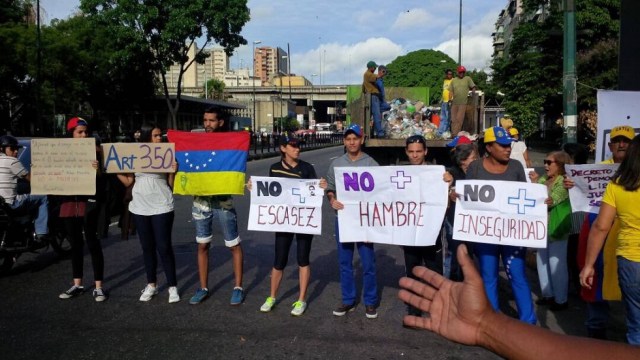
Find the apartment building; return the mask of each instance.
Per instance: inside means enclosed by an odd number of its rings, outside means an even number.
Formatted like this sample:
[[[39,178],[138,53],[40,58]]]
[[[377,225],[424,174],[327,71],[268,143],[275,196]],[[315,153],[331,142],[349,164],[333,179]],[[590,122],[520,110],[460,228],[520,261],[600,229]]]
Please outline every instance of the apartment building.
[[[260,79],[263,85],[269,85],[270,81],[275,77],[287,74],[287,66],[288,56],[287,52],[280,48],[268,47],[260,47],[254,49],[254,76]]]

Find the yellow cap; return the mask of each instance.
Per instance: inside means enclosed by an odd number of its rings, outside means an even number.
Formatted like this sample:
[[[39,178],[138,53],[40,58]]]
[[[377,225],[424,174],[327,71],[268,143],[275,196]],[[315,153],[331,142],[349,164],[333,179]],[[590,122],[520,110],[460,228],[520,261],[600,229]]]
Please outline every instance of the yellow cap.
[[[635,132],[633,128],[630,126],[625,125],[621,126],[617,126],[613,128],[612,129],[610,133],[610,138],[613,139],[613,138],[621,136],[631,140],[635,137]]]
[[[509,134],[512,136],[519,135],[519,134],[518,130],[514,127],[511,127],[509,130]]]
[[[513,140],[505,129],[501,127],[493,127],[485,129],[484,134],[484,142],[485,144],[489,143],[496,142],[502,145],[510,145]]]

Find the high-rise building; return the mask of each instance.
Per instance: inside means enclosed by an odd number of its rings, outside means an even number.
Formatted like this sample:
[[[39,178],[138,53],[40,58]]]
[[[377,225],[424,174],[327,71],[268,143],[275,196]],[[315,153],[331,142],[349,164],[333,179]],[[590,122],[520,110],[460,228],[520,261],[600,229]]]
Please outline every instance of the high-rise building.
[[[287,52],[280,48],[268,47],[260,47],[254,49],[254,76],[260,78],[263,85],[267,85],[270,81],[272,79],[277,76],[284,75],[287,73],[287,64],[288,56]]]
[[[199,96],[204,94],[205,82],[211,79],[225,80],[225,75],[228,71],[229,67],[229,59],[223,48],[205,48],[203,51],[210,54],[205,60],[205,64],[192,63],[190,67],[184,72],[182,79],[182,87],[184,95]],[[171,66],[166,75],[167,85],[169,89],[169,93],[173,94],[177,93],[177,84],[180,71],[180,66],[176,64]],[[194,58],[195,54],[199,50],[195,44],[189,49],[188,56],[189,60]]]

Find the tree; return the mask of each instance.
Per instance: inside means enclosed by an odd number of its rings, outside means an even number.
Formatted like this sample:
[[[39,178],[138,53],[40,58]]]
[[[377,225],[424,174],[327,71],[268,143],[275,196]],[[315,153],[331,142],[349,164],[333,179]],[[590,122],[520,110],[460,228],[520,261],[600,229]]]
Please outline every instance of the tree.
[[[177,128],[177,114],[180,106],[181,88],[184,73],[194,62],[203,63],[208,54],[204,53],[203,49],[214,41],[221,45],[230,56],[237,46],[248,43],[239,33],[244,25],[250,19],[246,0],[151,0],[142,2],[135,0],[81,0],[80,9],[109,28],[114,37],[118,38],[125,47],[122,51],[130,51],[135,48],[144,49],[150,54],[155,72],[161,79],[163,92],[171,117],[170,127]],[[166,76],[172,64],[176,64],[180,67],[177,83],[177,94],[174,101],[170,98]],[[196,45],[196,39],[201,47],[193,57],[189,57],[189,50]]]
[[[446,69],[455,69],[457,63],[447,55],[440,51],[428,49],[430,50],[420,50],[411,52],[403,56],[399,56],[387,65],[388,74],[385,78],[385,85],[391,87],[416,87],[421,86],[430,88],[430,103],[440,103],[442,92],[442,84],[444,77],[444,73]]]
[[[208,92],[207,97],[210,99],[224,100],[224,94],[225,84],[223,81],[213,78],[215,79],[209,79],[205,88],[205,91]]]

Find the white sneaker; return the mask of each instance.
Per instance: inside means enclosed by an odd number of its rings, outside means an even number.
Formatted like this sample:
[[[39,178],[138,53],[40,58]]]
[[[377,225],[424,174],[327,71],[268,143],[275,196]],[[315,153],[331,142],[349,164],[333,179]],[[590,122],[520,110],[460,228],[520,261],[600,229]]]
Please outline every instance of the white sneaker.
[[[180,301],[180,297],[178,293],[177,287],[173,286],[171,288],[170,286],[168,290],[169,292],[169,298],[168,302],[171,303],[175,303]]]
[[[146,302],[151,300],[153,296],[157,294],[158,292],[157,287],[152,286],[149,284],[143,289],[141,297],[140,295],[139,301]]]
[[[291,315],[296,316],[301,316],[305,311],[307,307],[307,306],[306,302],[302,301],[296,301],[292,306],[293,308],[291,312]]]
[[[269,296],[261,307],[260,310],[262,312],[270,312],[274,306],[276,301],[277,300],[273,297],[271,297]]]

